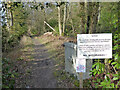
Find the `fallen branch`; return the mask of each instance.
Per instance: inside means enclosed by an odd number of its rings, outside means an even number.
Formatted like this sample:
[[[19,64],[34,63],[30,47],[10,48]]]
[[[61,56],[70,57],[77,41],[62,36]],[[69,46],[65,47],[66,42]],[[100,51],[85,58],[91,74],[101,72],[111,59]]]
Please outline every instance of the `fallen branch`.
[[[45,20],[44,23],[48,26],[54,31],[56,32],[54,28],[52,28]]]

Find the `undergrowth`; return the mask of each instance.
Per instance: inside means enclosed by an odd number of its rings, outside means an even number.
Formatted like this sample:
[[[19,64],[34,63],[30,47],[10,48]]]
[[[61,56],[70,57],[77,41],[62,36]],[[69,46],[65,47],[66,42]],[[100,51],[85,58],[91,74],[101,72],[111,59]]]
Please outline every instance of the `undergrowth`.
[[[33,58],[29,56],[29,57],[28,59],[28,55],[24,55],[27,53],[24,51],[32,50],[32,46],[33,46],[31,39],[28,37],[24,37],[19,46],[20,47],[14,47],[16,48],[12,49],[12,51],[8,53],[3,53],[2,66],[2,88],[10,88],[21,87],[24,81],[25,80],[20,81],[21,79],[19,78],[22,78],[26,76],[27,76],[28,73],[30,73],[30,70],[26,69],[27,61],[28,60]],[[27,39],[24,39],[25,38]]]
[[[15,81],[15,77],[18,77],[19,75],[16,71],[14,67],[13,69],[13,62],[11,62],[11,60],[7,58],[3,58],[2,65],[3,66],[2,71],[3,71],[2,74],[2,88],[14,88]]]

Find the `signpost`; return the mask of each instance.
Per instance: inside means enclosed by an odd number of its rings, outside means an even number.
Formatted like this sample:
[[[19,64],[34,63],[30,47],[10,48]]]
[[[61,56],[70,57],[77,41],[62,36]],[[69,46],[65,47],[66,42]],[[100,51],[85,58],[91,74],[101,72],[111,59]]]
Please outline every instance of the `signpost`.
[[[94,59],[99,59],[108,58],[112,58],[112,33],[107,33],[109,34],[78,34],[77,37],[77,47],[78,51],[77,49],[77,54],[78,58]]]
[[[77,58],[76,61],[76,72],[86,72],[86,59],[81,58]]]
[[[86,72],[86,59],[81,58],[77,58],[76,61],[76,72],[80,72],[79,75],[80,75],[80,79],[79,84],[80,82],[80,88],[83,88],[83,72]]]
[[[112,33],[104,33],[106,34],[102,33],[104,34],[100,33],[102,34],[77,34],[77,52],[76,67],[76,72],[79,72],[80,74],[80,88],[83,88],[83,72],[86,72],[86,59],[99,59],[108,58],[112,58]]]

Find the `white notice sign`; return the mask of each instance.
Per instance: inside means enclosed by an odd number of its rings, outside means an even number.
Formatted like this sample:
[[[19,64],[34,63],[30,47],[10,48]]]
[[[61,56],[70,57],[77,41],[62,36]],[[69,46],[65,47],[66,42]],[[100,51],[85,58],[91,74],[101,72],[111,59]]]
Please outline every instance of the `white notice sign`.
[[[78,58],[94,59],[110,58],[112,58],[112,33],[108,33],[104,34],[105,33],[101,34],[77,34],[77,50],[78,48],[77,53]]]
[[[86,60],[82,58],[77,58],[76,61],[76,72],[86,72]]]

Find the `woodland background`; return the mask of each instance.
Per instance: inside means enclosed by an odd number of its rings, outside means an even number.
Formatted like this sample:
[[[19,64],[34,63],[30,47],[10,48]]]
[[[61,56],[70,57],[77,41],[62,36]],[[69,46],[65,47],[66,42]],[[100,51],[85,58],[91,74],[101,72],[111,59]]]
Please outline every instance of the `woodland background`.
[[[9,52],[20,43],[21,38],[25,35],[30,36],[28,37],[40,36],[47,32],[51,32],[55,35],[53,36],[69,37],[76,38],[77,34],[82,34],[103,33],[112,33],[113,37],[113,57],[114,58],[105,60],[104,64],[99,61],[101,60],[97,60],[95,64],[93,66],[92,75],[99,78],[101,76],[106,77],[100,79],[94,80],[95,78],[93,79],[95,83],[95,87],[102,87],[106,88],[112,87],[112,88],[116,87],[116,88],[120,87],[120,53],[119,49],[120,41],[119,35],[120,35],[119,29],[120,23],[119,24],[120,10],[120,3],[118,2],[66,2],[58,2],[54,3],[46,2],[17,2],[1,2],[0,6],[1,22],[2,30],[2,52],[5,53]],[[4,76],[4,73],[7,73],[7,71],[3,71],[3,80],[3,84],[7,83],[6,82],[6,77],[9,78],[6,76]],[[5,58],[4,56],[3,61],[4,63],[4,59]]]

